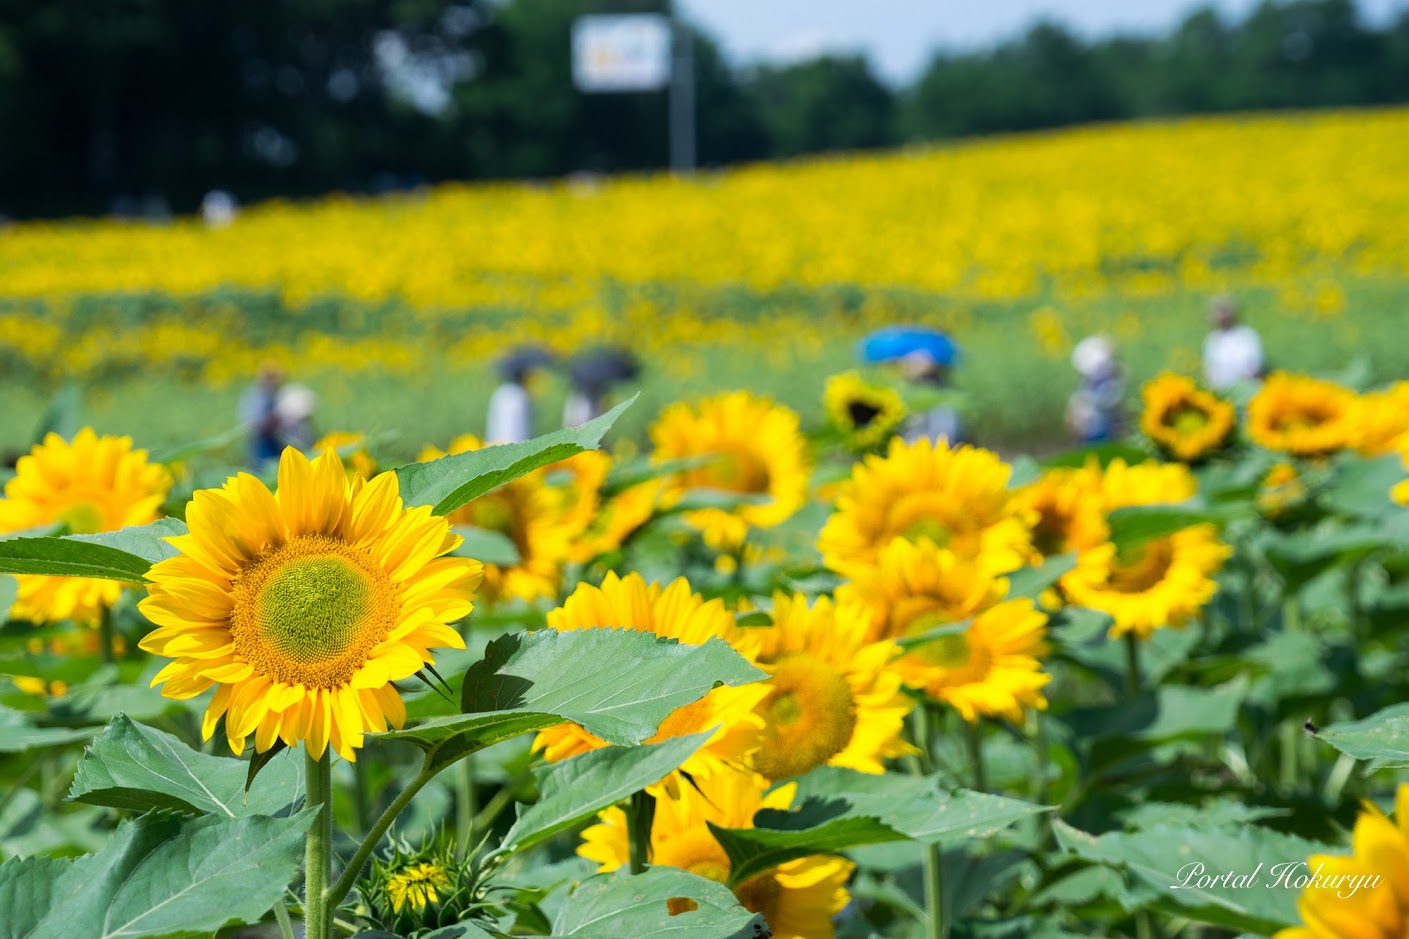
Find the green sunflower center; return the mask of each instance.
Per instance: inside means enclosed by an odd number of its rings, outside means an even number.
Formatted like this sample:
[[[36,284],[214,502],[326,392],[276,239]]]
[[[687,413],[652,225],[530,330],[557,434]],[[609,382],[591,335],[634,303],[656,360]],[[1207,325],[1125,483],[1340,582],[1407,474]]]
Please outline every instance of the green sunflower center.
[[[805,653],[797,653],[782,657],[774,666],[770,693],[759,705],[758,712],[765,720],[764,742],[755,758],[755,765],[759,772],[771,779],[781,779],[799,775],[825,763],[846,748],[852,737],[857,723],[856,704],[847,680],[830,666]]]
[[[66,507],[60,514],[59,519],[72,534],[92,534],[107,530],[107,526],[104,514],[97,505],[87,502],[79,502]]]
[[[923,516],[914,520],[901,531],[900,535],[909,541],[916,542],[927,538],[940,548],[948,546],[954,535],[954,531],[940,519],[930,516]]]
[[[931,664],[947,668],[960,669],[970,663],[973,656],[973,649],[967,637],[962,632],[938,637],[917,647],[923,658]]]
[[[305,535],[268,550],[235,579],[230,627],[236,650],[260,672],[279,682],[331,689],[347,683],[394,626],[399,606],[397,590],[386,573],[360,550],[327,535]]]
[[[1168,415],[1167,424],[1182,436],[1196,433],[1206,427],[1209,422],[1209,415],[1203,410],[1194,406],[1185,404],[1177,407]]]
[[[742,450],[734,450],[719,454],[719,458],[711,463],[708,469],[708,480],[704,485],[745,493],[767,493],[770,483],[770,475],[768,467],[758,455]]]

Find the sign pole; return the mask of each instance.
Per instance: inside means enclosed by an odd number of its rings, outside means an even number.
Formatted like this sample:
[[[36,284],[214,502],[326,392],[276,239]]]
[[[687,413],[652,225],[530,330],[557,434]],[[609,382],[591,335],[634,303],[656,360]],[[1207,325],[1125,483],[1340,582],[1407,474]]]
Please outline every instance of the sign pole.
[[[686,25],[672,18],[672,49],[671,76],[668,93],[669,99],[669,144],[671,167],[676,174],[690,173],[696,168],[696,128],[693,36]]]

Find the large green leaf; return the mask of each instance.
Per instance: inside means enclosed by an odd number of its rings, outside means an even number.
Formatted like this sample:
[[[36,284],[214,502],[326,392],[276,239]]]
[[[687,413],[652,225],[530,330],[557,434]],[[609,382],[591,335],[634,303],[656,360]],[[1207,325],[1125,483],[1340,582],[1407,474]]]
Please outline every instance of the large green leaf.
[[[1127,737],[1145,741],[1162,741],[1180,737],[1226,733],[1236,724],[1239,710],[1247,691],[1248,681],[1244,675],[1212,689],[1163,684],[1154,694],[1147,693],[1118,705],[1077,709],[1060,716],[1060,720],[1081,740]]]
[[[1347,458],[1336,469],[1333,483],[1322,498],[1327,505],[1344,514],[1370,519],[1381,519],[1386,513],[1400,511],[1389,498],[1390,489],[1405,478],[1405,468],[1399,455],[1392,454],[1372,459]]]
[[[1143,505],[1117,508],[1109,514],[1110,540],[1121,550],[1132,550],[1152,539],[1164,537],[1191,526],[1206,524],[1222,525],[1237,514],[1250,514],[1251,510],[1244,506],[1228,506],[1212,509],[1186,504],[1176,505]]]
[[[532,846],[657,782],[680,766],[704,744],[712,732],[707,731],[696,735],[668,739],[660,743],[631,747],[610,747],[587,752],[558,763],[551,764],[536,771],[540,795],[537,802],[521,810],[514,824],[502,841],[520,851]]]
[[[210,933],[227,925],[256,922],[280,899],[299,867],[305,832],[316,814],[308,810],[290,818],[251,816],[234,819],[210,816],[195,819],[159,812],[121,823],[103,851],[73,861],[55,862],[41,857],[0,863],[0,939],[129,939]]]
[[[170,517],[158,519],[145,525],[127,527],[117,531],[65,536],[67,540],[108,546],[142,558],[153,564],[174,556],[180,553],[164,539],[187,534],[188,528],[182,520]]]
[[[770,933],[760,915],[747,912],[725,886],[678,869],[667,867],[653,867],[634,877],[623,870],[586,879],[567,896],[554,921],[553,935],[581,937],[585,939],[649,939],[668,936],[672,939],[765,939]]]
[[[1012,598],[1025,597],[1035,600],[1046,590],[1054,585],[1064,575],[1074,568],[1076,563],[1076,556],[1074,552],[1048,557],[1037,567],[1024,567],[1008,575],[1009,585],[1008,597]]]
[[[574,429],[564,429],[523,442],[491,446],[426,462],[409,464],[396,468],[402,498],[408,506],[431,505],[436,514],[443,515],[502,485],[528,473],[598,446],[602,438],[621,414],[635,399],[634,395],[606,413]]]
[[[927,844],[949,844],[985,837],[1019,820],[1048,809],[1041,806],[989,794],[944,788],[937,777],[920,777],[898,774],[866,774],[838,767],[821,767],[798,779],[793,810],[764,809],[756,814],[753,828],[729,829],[710,827],[731,860],[731,882],[738,883],[789,860],[820,853],[833,853],[866,844],[912,839]]]
[[[81,541],[66,537],[15,538],[0,541],[0,573],[88,577],[137,583],[143,583],[152,563],[146,558],[103,544]]]
[[[484,564],[507,566],[517,564],[520,559],[519,551],[512,540],[499,532],[472,526],[453,526],[452,532],[463,539],[462,544],[451,553],[457,556],[473,558]]]
[[[11,708],[0,706],[0,753],[14,752],[69,743],[90,738],[94,732],[91,728],[37,727],[27,715]]]
[[[172,734],[135,723],[123,714],[113,719],[100,736],[93,741],[79,764],[69,795],[75,801],[135,810],[169,809],[196,814],[228,816],[288,814],[298,808],[304,794],[300,763],[288,755],[271,761],[246,794],[245,787],[249,766],[245,760],[204,754],[192,749]]]
[[[1309,854],[1330,852],[1325,845],[1251,825],[1211,828],[1160,826],[1131,833],[1110,833],[1096,837],[1055,820],[1054,829],[1063,848],[1085,859],[1130,872],[1156,891],[1165,905],[1184,917],[1232,929],[1266,933],[1297,922],[1296,902],[1300,890],[1284,882],[1287,876],[1294,878],[1308,873],[1304,863]]]
[[[1409,703],[1399,703],[1361,720],[1336,723],[1320,730],[1316,736],[1357,760],[1372,760],[1379,766],[1402,767],[1409,766]]]

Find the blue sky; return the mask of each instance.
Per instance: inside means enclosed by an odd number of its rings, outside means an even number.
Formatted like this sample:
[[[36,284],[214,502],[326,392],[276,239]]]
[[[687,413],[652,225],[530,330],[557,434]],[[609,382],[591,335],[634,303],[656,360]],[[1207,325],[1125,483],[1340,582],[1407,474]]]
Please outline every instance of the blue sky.
[[[810,57],[824,51],[866,51],[882,76],[894,83],[904,83],[919,73],[931,49],[981,46],[1017,34],[1042,15],[1059,20],[1083,35],[1098,36],[1117,31],[1153,32],[1178,22],[1193,5],[1187,0],[676,0],[687,16],[721,40],[735,62],[782,62]],[[1409,0],[1357,0],[1362,14],[1373,20],[1384,19],[1409,5]],[[1231,14],[1244,15],[1257,0],[1211,0],[1212,5]]]

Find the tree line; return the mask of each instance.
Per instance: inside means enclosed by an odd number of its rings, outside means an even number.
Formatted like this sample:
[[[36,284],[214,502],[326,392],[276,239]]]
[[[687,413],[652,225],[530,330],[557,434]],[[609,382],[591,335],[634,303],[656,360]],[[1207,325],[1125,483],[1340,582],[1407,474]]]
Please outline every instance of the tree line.
[[[525,178],[659,168],[668,164],[665,93],[587,95],[573,89],[569,51],[571,24],[584,12],[669,12],[669,0],[343,0],[200,0],[0,0],[0,215],[19,217],[78,213],[191,211],[210,188],[227,189],[243,201],[335,191],[376,192],[447,179]],[[1371,105],[1409,102],[1409,10],[1387,25],[1367,25],[1352,0],[1266,0],[1240,20],[1196,9],[1166,35],[1082,39],[1055,22],[1040,22],[1018,37],[982,50],[938,51],[910,87],[889,88],[862,55],[831,55],[789,65],[735,66],[712,37],[693,26],[699,153],[703,166],[1108,120],[1236,110]]]

